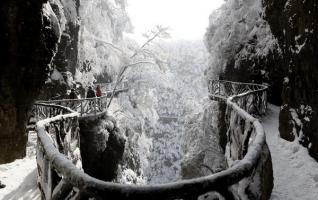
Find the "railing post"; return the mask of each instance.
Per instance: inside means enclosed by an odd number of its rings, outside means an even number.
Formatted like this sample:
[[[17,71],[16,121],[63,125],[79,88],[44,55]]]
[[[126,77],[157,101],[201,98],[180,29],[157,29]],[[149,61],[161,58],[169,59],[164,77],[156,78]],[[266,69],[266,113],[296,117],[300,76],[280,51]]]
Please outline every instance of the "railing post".
[[[220,85],[220,79],[218,82],[218,95],[221,95],[221,91],[220,87],[221,83]]]
[[[83,102],[82,100],[80,104],[81,108],[81,112],[80,114],[82,117],[83,113]]]
[[[106,94],[105,99],[105,101],[103,106],[105,109],[106,111],[107,109],[107,101],[108,99]]]
[[[34,118],[38,121],[38,114],[39,116],[38,107],[36,104],[35,107],[35,114]]]
[[[96,107],[97,103],[96,105],[97,98],[95,96],[94,101],[94,114],[96,114]]]

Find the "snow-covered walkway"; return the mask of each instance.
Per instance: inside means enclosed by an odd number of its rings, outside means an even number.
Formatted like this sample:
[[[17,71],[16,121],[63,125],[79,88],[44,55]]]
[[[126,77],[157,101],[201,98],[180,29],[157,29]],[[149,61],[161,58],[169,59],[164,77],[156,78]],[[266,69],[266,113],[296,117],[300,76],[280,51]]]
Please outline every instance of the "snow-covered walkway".
[[[11,163],[0,165],[0,179],[2,183],[7,186],[4,188],[0,189],[0,200],[41,200],[41,195],[39,190],[37,187],[37,172],[35,155],[36,135],[35,131],[29,134],[29,138],[27,146],[27,156],[23,159],[18,159]]]
[[[296,142],[289,142],[279,138],[278,123],[279,107],[270,105],[269,107],[267,116],[262,119],[263,124],[266,132],[267,142],[271,151],[274,174],[274,186],[271,200],[313,200],[318,199],[318,163],[308,155],[307,149],[303,147]]]
[[[37,180],[36,162],[34,158],[33,159],[27,158],[17,160],[11,163],[3,165],[0,165],[0,179],[2,183],[6,185],[6,187],[0,190],[0,199],[7,200],[34,200],[41,199],[40,193],[37,187]]]

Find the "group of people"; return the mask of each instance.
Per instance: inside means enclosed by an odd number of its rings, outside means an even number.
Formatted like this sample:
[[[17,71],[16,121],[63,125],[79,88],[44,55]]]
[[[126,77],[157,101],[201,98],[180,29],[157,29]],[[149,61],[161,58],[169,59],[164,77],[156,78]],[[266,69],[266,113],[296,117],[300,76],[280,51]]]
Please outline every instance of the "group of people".
[[[90,85],[88,88],[88,92],[87,90],[86,98],[88,98],[101,97],[102,95],[101,88],[100,90],[100,85],[97,85],[95,91],[93,89]]]
[[[86,98],[102,97],[100,96],[102,96],[102,92],[100,86],[101,85],[97,85],[95,91],[94,91],[92,86],[89,86],[86,94]],[[72,88],[70,93],[69,95],[69,99],[77,99],[77,95],[75,89],[76,88]]]

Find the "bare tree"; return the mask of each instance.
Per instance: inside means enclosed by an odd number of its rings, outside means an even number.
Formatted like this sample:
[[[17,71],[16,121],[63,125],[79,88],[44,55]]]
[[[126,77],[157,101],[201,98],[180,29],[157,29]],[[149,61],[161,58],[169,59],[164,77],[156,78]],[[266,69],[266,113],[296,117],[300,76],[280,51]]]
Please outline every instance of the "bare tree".
[[[108,103],[107,108],[110,106],[112,101],[115,94],[115,92],[119,84],[123,81],[124,77],[124,73],[126,72],[129,67],[131,67],[142,64],[147,64],[156,65],[160,67],[161,70],[162,68],[161,64],[163,63],[155,54],[148,49],[145,48],[150,45],[155,39],[160,38],[164,39],[170,37],[170,35],[168,32],[169,27],[165,27],[158,25],[148,33],[142,35],[147,39],[145,43],[139,48],[130,56],[128,58],[128,64],[122,66],[117,76],[117,78],[114,87],[112,91],[112,94]],[[151,58],[155,61],[154,62],[146,61],[140,61],[136,62],[134,59],[137,55],[142,55],[145,57]]]

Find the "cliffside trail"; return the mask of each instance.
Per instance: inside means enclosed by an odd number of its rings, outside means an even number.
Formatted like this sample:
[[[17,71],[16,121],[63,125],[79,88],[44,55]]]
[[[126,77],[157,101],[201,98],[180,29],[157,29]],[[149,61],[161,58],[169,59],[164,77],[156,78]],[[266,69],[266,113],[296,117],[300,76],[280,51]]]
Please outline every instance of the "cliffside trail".
[[[280,138],[278,130],[278,119],[280,108],[272,105],[270,105],[268,109],[268,114],[263,120],[263,124],[265,129],[267,142],[271,151],[274,175],[274,188],[273,188],[271,200],[310,200],[317,199],[318,193],[318,163],[313,158],[309,156],[307,149],[300,145],[297,140],[294,142],[289,142]]]

